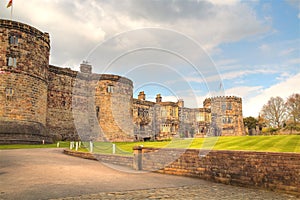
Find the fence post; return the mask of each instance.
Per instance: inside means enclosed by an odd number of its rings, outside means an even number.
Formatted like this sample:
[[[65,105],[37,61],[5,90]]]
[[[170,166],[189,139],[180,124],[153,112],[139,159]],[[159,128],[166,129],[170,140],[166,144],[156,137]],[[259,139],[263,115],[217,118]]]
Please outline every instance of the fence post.
[[[116,152],[116,144],[112,144],[112,153],[115,154]]]
[[[137,146],[133,147],[134,154],[133,165],[133,169],[138,170],[142,170],[143,166],[142,165],[142,151],[143,147],[141,146]]]
[[[91,140],[90,142],[90,153],[94,152],[93,151],[93,144]]]
[[[57,148],[61,147],[60,146],[60,143],[58,141],[57,143]]]
[[[71,141],[70,144],[70,150],[72,150],[73,146]]]
[[[76,144],[75,150],[78,151],[78,142],[74,143]]]

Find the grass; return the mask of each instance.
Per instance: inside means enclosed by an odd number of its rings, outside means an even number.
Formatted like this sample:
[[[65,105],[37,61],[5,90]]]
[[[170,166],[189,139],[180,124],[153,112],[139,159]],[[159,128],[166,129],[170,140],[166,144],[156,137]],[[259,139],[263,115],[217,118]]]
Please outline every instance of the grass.
[[[121,155],[131,155],[133,151],[134,146],[142,145],[145,147],[170,148],[186,148],[199,149],[230,150],[262,151],[267,152],[295,152],[300,153],[300,135],[277,135],[273,136],[243,136],[221,137],[202,138],[190,139],[175,139],[171,141],[151,142],[120,142],[116,143],[116,154]],[[112,143],[106,142],[95,142],[93,149],[95,153],[100,153],[111,154],[113,150],[112,149]],[[43,145],[41,144],[39,145],[0,145],[0,149],[9,149],[32,148],[55,148],[57,144],[47,144]],[[89,142],[83,142],[82,147],[78,150],[88,152]],[[60,142],[60,147],[64,148],[68,148],[70,144],[69,142]]]
[[[0,149],[20,149],[37,148],[55,148],[57,147],[57,143],[52,143],[54,144],[14,144],[0,145]],[[64,141],[60,141],[59,144],[60,144],[60,148],[65,148],[69,147],[70,143],[71,142]]]
[[[178,140],[159,142],[137,142],[127,143],[123,142],[117,143],[117,147],[124,151],[128,152],[132,152],[132,146],[142,145],[145,147],[154,147],[177,148],[187,148],[198,149],[203,148],[203,149],[226,150],[240,150],[253,151],[276,152],[295,152],[300,153],[300,135],[277,135],[275,136],[242,136],[222,137],[202,138]]]

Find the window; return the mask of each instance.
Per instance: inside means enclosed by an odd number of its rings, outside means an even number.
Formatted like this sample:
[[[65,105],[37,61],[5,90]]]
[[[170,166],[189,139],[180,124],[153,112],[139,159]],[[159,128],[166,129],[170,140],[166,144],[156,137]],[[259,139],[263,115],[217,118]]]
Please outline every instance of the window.
[[[6,95],[7,100],[11,100],[14,93],[14,90],[11,88],[7,88],[5,89]]]
[[[17,58],[11,57],[9,57],[7,63],[8,66],[13,67],[17,67]]]
[[[66,101],[63,100],[61,103],[62,107],[65,107],[66,105]]]
[[[148,117],[149,116],[149,112],[148,109],[138,108],[138,116],[141,117]]]
[[[167,124],[163,124],[162,126],[161,124],[161,132],[170,132],[171,127],[169,127],[171,126]]]
[[[233,123],[233,121],[232,117],[223,117],[222,119],[222,123],[225,124],[229,124]]]
[[[9,44],[14,45],[18,45],[18,36],[12,35],[10,36],[9,37]]]
[[[96,106],[96,117],[99,118],[100,107],[98,106]]]
[[[140,125],[140,131],[145,131],[145,126],[144,125]]]
[[[226,109],[226,104],[224,103],[222,103],[222,111],[225,111]]]
[[[227,104],[227,108],[228,110],[232,110],[232,106],[231,102],[228,102]]]
[[[114,86],[112,85],[108,85],[107,88],[107,92],[109,93],[113,93],[114,91]]]

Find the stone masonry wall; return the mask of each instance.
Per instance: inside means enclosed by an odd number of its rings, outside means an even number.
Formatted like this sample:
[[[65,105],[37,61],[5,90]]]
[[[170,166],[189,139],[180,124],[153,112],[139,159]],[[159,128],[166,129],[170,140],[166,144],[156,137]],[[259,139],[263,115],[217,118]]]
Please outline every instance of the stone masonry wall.
[[[228,136],[243,135],[245,134],[243,122],[242,105],[242,99],[234,96],[228,96],[224,97],[216,97],[205,99],[204,104],[203,102],[204,108],[208,108],[211,109],[211,130],[209,134],[209,135],[216,136],[220,135],[224,136]]]
[[[47,127],[49,130],[50,135],[54,136],[55,140],[74,140],[78,139],[75,128],[73,115],[72,110],[72,96],[74,81],[77,73],[69,69],[64,69],[54,66],[50,66],[48,79],[49,83],[48,90],[48,102],[47,123]]]
[[[100,126],[103,138],[108,141],[133,141],[134,136],[133,133],[133,98],[132,100],[133,86],[132,81],[126,78],[115,75],[108,75],[105,74],[101,75],[94,75],[93,80],[96,80],[95,93],[95,106],[98,106],[99,110],[97,120]]]
[[[66,149],[64,151],[65,154],[77,157],[81,157],[81,158],[93,160],[97,160],[101,162],[106,163],[118,165],[130,167],[132,167],[133,163],[133,157],[131,156],[110,155],[108,154],[95,154],[84,152],[79,152]]]
[[[18,142],[23,140],[29,142],[40,142],[44,140],[51,143],[51,138],[47,136],[46,125],[47,101],[47,81],[50,44],[49,35],[25,24],[8,20],[0,19],[0,102],[0,143],[11,143]],[[8,62],[14,59],[14,64]],[[11,37],[15,38],[13,43]]]
[[[140,169],[144,170],[157,171],[163,173],[169,174],[191,176],[222,183],[241,186],[259,187],[271,190],[277,190],[300,195],[300,153],[281,153],[259,152],[235,151],[214,151],[206,152],[193,149],[184,150],[180,149],[174,149],[142,148],[135,148],[135,166],[140,165]],[[137,161],[139,157],[141,161]]]

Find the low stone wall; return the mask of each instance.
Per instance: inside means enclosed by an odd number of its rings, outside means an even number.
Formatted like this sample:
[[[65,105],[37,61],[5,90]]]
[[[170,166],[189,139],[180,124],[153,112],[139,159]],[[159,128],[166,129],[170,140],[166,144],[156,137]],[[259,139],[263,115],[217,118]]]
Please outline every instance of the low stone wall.
[[[131,167],[133,166],[133,157],[129,156],[112,155],[108,154],[94,154],[86,152],[80,152],[67,149],[65,149],[64,152],[65,154],[82,158],[86,159],[97,160],[101,161],[102,162],[107,163],[124,166]]]
[[[265,188],[271,190],[282,191],[293,194],[300,195],[300,153],[281,153],[259,152],[237,151],[210,151],[206,152],[193,149],[184,150],[182,149],[166,149],[139,147],[136,147],[134,150],[134,168],[141,170],[157,171],[162,173],[197,177],[208,180],[222,183],[241,186]]]

